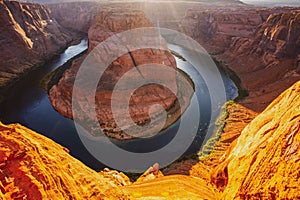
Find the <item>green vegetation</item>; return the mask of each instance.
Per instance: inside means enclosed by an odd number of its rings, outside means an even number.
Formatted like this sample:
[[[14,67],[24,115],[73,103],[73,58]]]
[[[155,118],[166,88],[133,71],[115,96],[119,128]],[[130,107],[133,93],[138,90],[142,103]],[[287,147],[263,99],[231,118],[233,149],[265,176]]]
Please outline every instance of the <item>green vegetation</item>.
[[[222,107],[221,113],[220,116],[215,123],[217,129],[214,137],[210,138],[203,147],[201,151],[198,152],[198,159],[200,160],[204,160],[219,153],[221,152],[219,151],[214,149],[215,144],[219,141],[224,128],[225,128],[226,124],[226,120],[229,116],[228,106],[229,106],[233,105],[249,95],[247,91],[241,86],[241,81],[237,74],[232,70],[228,68],[226,64],[222,62],[218,62],[215,58],[214,61],[219,69],[220,70],[226,74],[234,83],[238,89],[238,97],[225,103]]]
[[[228,108],[228,107],[233,105],[240,101],[244,98],[248,96],[248,94],[247,90],[243,89],[241,85],[241,81],[237,74],[226,66],[226,64],[218,61],[215,58],[214,61],[216,64],[219,70],[225,73],[234,83],[238,89],[238,97],[225,103],[222,107],[221,109],[221,113],[219,117],[215,123],[216,127],[216,131],[215,136],[209,139],[203,147],[202,150],[195,154],[179,158],[176,162],[178,163],[182,161],[190,159],[205,160],[218,154],[223,152],[214,149],[215,145],[220,139],[223,132],[223,130],[226,125],[226,120],[229,116],[230,114]],[[174,56],[173,52],[172,53]]]
[[[216,64],[219,70],[225,73],[234,83],[238,89],[238,97],[233,101],[237,102],[241,100],[249,95],[247,90],[242,87],[241,85],[241,81],[239,77],[234,71],[229,68],[228,67],[225,63],[218,61],[215,58],[214,61]]]
[[[219,153],[215,150],[213,150],[216,143],[220,138],[224,128],[226,125],[226,120],[229,116],[228,106],[236,104],[235,103],[235,101],[231,100],[224,104],[222,107],[221,115],[220,116],[215,123],[217,130],[214,137],[210,138],[203,147],[201,151],[197,153],[200,160],[205,159],[208,157],[206,156],[211,156],[212,154]]]

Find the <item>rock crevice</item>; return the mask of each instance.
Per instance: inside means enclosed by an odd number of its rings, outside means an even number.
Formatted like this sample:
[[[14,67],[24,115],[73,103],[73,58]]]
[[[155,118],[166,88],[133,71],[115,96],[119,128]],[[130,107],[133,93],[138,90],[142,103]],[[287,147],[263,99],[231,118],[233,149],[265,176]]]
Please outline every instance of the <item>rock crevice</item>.
[[[137,10],[113,9],[100,12],[95,18],[88,32],[88,52],[95,56],[95,61],[105,59],[116,53],[112,49],[123,49],[129,51],[115,60],[105,69],[99,82],[96,94],[96,113],[102,130],[107,136],[122,139],[130,139],[156,133],[156,124],[162,120],[163,111],[152,105],[159,105],[168,112],[171,117],[167,117],[164,128],[175,122],[181,116],[181,109],[185,110],[189,103],[193,90],[190,94],[182,95],[183,108],[180,107],[177,96],[182,88],[178,89],[177,70],[175,59],[168,49],[166,43],[161,37],[158,32],[153,29],[153,33],[148,33],[147,37],[133,32],[131,37],[138,37],[136,38],[120,38],[119,33],[136,29],[141,28],[153,27],[152,23],[148,20],[143,12]],[[72,67],[66,72],[56,85],[51,88],[49,93],[52,105],[61,113],[70,118],[74,117],[71,108],[72,92],[72,88],[75,80],[76,74],[79,69],[81,64],[86,57],[81,57],[74,62]],[[98,129],[98,122],[90,116],[90,109],[86,103],[92,104],[93,101],[89,94],[84,94],[86,88],[81,90],[77,103],[81,114],[75,117],[81,121],[89,121],[87,127],[95,136]],[[141,40],[140,44],[148,44],[160,42],[159,44],[164,46],[164,50],[158,49],[137,47],[133,45],[138,50],[129,50],[131,40]],[[117,100],[120,105],[117,110],[113,113],[112,108],[112,96],[113,92],[121,98]],[[152,66],[162,65],[171,69],[169,70],[162,70],[154,75],[152,71],[148,69]],[[119,85],[120,89],[115,87],[119,80],[131,70],[130,79]],[[94,50],[101,42],[105,47],[105,52],[100,55],[95,54],[99,49]],[[159,83],[149,83],[135,88],[136,84],[141,82],[141,80],[154,81]],[[140,131],[135,126],[150,126],[144,131]],[[103,44],[108,38],[112,38],[116,40],[109,44]],[[128,103],[128,109],[125,100],[128,95],[128,91],[131,96]],[[169,87],[168,88],[159,84],[160,80]],[[151,115],[155,117],[151,120],[149,113],[150,110],[154,112]],[[136,125],[131,125],[131,120]],[[136,73],[132,72],[134,68]],[[117,124],[116,118],[119,119]]]

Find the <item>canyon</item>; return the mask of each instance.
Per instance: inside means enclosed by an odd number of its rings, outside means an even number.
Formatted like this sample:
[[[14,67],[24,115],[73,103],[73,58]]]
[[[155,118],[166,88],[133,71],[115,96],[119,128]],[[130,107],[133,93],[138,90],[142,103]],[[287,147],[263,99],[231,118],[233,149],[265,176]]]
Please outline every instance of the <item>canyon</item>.
[[[299,79],[299,36],[298,31],[300,11],[296,8],[275,8],[271,9],[259,8],[240,8],[238,9],[221,9],[199,10],[189,10],[185,18],[182,23],[184,32],[202,44],[208,52],[214,56],[216,60],[222,63],[237,74],[240,80],[241,88],[247,90],[248,96],[244,100],[239,103],[247,107],[256,112],[260,112],[276,97]]]
[[[152,110],[152,115],[156,117],[151,119],[148,113],[154,103],[161,105],[163,109],[167,111],[168,118],[163,126],[163,128],[172,124],[180,117],[181,111],[187,108],[193,91],[189,91],[187,85],[185,90],[181,89],[177,89],[180,79],[177,79],[176,70],[176,63],[174,57],[168,50],[166,42],[159,40],[159,32],[146,35],[147,37],[137,34],[135,40],[141,40],[138,44],[156,44],[161,45],[163,49],[144,48],[139,49],[141,45],[137,46],[137,50],[128,52],[125,49],[126,54],[122,55],[105,68],[97,87],[96,96],[96,108],[97,119],[93,119],[91,112],[94,96],[90,95],[88,86],[81,87],[75,97],[76,111],[77,115],[74,116],[74,95],[71,91],[75,82],[76,74],[87,56],[83,56],[75,60],[73,65],[64,74],[57,84],[52,87],[49,91],[50,100],[55,109],[65,116],[71,118],[75,118],[88,126],[88,130],[92,130],[93,135],[97,135],[98,125],[98,120],[104,134],[110,137],[121,139],[130,139],[137,137],[156,134],[156,126],[162,121],[161,116],[161,110],[157,109]],[[98,53],[99,49],[97,46],[109,38],[115,36],[119,33],[128,30],[144,27],[154,27],[141,11],[135,10],[115,9],[100,12],[95,18],[88,32],[88,54],[94,54],[92,61],[97,60],[93,63],[100,63],[94,68],[105,67],[97,59],[107,58],[114,53],[114,45],[119,50],[123,48],[129,49],[131,44],[123,44],[131,38],[125,37],[104,45],[109,54],[102,53]],[[127,93],[133,95],[129,100],[129,108],[123,105],[119,106],[117,111],[112,111],[112,105],[113,93],[121,98],[116,101],[122,101]],[[171,71],[162,70],[153,77],[151,70],[151,66],[145,66],[150,63],[150,65],[161,64],[172,69]],[[134,82],[129,82],[118,89],[115,87],[119,80],[130,70],[136,70],[135,73],[131,73],[128,78]],[[139,88],[135,88],[135,84],[142,80],[151,78],[152,81],[163,82],[167,87],[149,83]],[[129,126],[128,118],[131,118],[134,123],[140,125],[152,124],[145,131],[141,131],[134,126]],[[181,104],[179,104],[177,96],[182,96]],[[96,69],[92,69],[91,74],[98,74]],[[146,65],[140,69],[136,67]],[[86,105],[86,101],[91,103]],[[118,123],[115,119],[119,119]]]
[[[211,178],[207,181],[204,177],[177,175],[162,176],[157,165],[152,166],[137,182],[132,182],[122,173],[106,169],[101,172],[97,173],[69,155],[67,149],[44,137],[18,124],[6,125],[0,124],[1,138],[0,153],[1,157],[0,190],[0,199],[14,199],[18,198],[37,199],[47,198],[56,199],[66,198],[79,199],[85,198],[94,199],[145,199],[149,198],[170,199],[179,199],[187,197],[191,199],[253,199],[257,198],[274,199],[296,199],[300,197],[298,180],[299,176],[300,161],[299,146],[300,141],[299,134],[300,83],[299,81],[277,98],[243,130],[235,145],[227,153],[227,157],[210,172],[200,171]]]
[[[121,18],[132,22],[132,27],[155,26],[161,17],[161,26],[182,31],[202,45],[237,84],[241,94],[236,101],[227,103],[224,109],[226,115],[224,128],[216,142],[213,137],[210,146],[206,147],[197,155],[182,159],[159,172],[159,167],[155,164],[135,182],[122,173],[106,169],[98,173],[90,169],[70,155],[67,149],[44,137],[18,124],[0,125],[1,138],[0,143],[0,198],[7,199],[23,198],[32,199],[50,198],[95,199],[181,199],[187,197],[191,199],[299,199],[300,143],[300,110],[300,40],[299,36],[300,12],[298,8],[269,8],[246,6],[236,1],[220,2],[215,4],[236,4],[232,7],[213,6],[209,3],[197,4],[173,5],[185,13],[184,19],[169,13],[161,13],[160,17],[144,7],[144,12],[150,20],[140,11],[107,12],[97,13],[107,9],[109,5],[94,3],[81,3],[71,9],[72,11],[64,16],[65,11],[70,4],[51,4],[46,18],[50,24],[51,16],[57,19],[56,26],[63,38],[62,47],[72,41],[69,31],[80,31],[89,35],[89,51],[109,36],[123,30],[128,30]],[[70,90],[77,69],[84,57],[74,60],[73,65],[50,91],[50,97],[54,106],[65,116],[71,116]],[[26,49],[19,55],[25,55],[29,58],[40,59],[33,50],[28,50],[31,43],[18,27],[13,31],[21,35],[21,42],[11,41],[22,45],[21,50]],[[177,68],[170,52],[155,52],[158,56],[157,62],[165,61],[170,68]],[[132,53],[134,60],[141,62],[148,55],[148,50]],[[167,94],[165,101],[170,98],[164,105],[170,108],[175,98],[164,89],[157,92]],[[120,58],[119,62],[125,63],[128,68],[134,67],[128,54]],[[171,76],[172,83],[176,82],[176,76]],[[166,3],[157,11],[171,5]],[[72,12],[76,13],[76,19],[72,20]],[[113,7],[129,4],[116,3]],[[21,56],[19,62],[28,59]],[[114,63],[110,68],[111,70],[119,63]],[[130,4],[130,7],[136,9],[137,5]],[[141,118],[146,119],[145,110]],[[43,54],[51,55],[53,50]],[[58,101],[62,96],[66,101]],[[152,86],[148,88],[152,90],[157,86]],[[28,7],[36,5],[28,3]],[[152,59],[151,55],[145,59]],[[5,7],[7,2],[2,3]]]

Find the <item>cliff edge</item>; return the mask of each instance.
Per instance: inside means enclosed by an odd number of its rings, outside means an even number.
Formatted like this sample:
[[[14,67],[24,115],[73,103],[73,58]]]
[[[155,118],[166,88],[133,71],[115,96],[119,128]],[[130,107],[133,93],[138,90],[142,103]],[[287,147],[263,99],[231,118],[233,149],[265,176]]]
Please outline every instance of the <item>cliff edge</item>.
[[[156,166],[152,168],[135,183],[131,183],[125,175],[106,169],[100,173],[95,172],[68,154],[68,150],[48,139],[18,124],[6,126],[0,123],[0,197],[10,199],[20,198],[27,199],[40,199],[44,198],[57,199],[64,199],[68,198],[77,199],[145,199],[149,198],[172,199],[180,199],[188,197],[190,199],[299,199],[300,195],[299,175],[300,167],[300,82],[298,82],[282,94],[275,100],[243,130],[237,142],[233,143],[226,155],[220,158],[221,163],[207,172],[211,179],[199,178],[192,175],[188,176],[179,175],[165,176],[161,175]]]
[[[236,198],[245,199],[251,199],[255,198],[264,199],[300,199],[300,186],[299,182],[300,176],[300,88],[300,81],[293,85],[293,86],[283,93],[276,99],[243,130],[234,147],[230,151],[229,155],[216,169],[212,176],[212,181],[219,188],[224,189],[223,196],[224,199],[232,199]]]

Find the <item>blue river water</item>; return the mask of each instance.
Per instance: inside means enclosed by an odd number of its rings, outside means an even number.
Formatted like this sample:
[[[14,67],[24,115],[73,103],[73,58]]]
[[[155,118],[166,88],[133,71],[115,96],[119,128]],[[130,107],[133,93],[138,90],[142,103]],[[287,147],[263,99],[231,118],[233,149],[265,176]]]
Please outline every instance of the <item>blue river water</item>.
[[[47,94],[40,86],[40,82],[43,77],[63,64],[73,57],[84,51],[87,47],[87,40],[82,40],[80,44],[72,46],[67,49],[59,56],[55,58],[44,66],[33,72],[19,82],[7,95],[4,102],[0,104],[0,120],[4,123],[19,123],[47,137],[64,146],[70,150],[71,155],[75,157],[90,167],[96,170],[100,170],[105,166],[91,155],[88,152],[82,143],[76,131],[73,121],[64,117],[54,110],[50,102]],[[214,135],[207,132],[210,115],[210,103],[208,90],[202,77],[190,63],[176,58],[177,66],[191,77],[195,85],[195,95],[201,96],[201,119],[198,130],[198,136],[185,154],[189,154],[197,152],[203,143],[203,139],[206,134]],[[136,152],[145,152],[160,148],[167,144],[175,135],[180,120],[174,124],[160,134],[148,139],[141,139],[126,141],[113,141],[119,146],[125,149]],[[237,95],[237,89],[232,81],[222,72],[222,76],[226,90],[227,100],[234,99]],[[193,116],[193,110],[188,108],[182,117],[189,117]],[[173,46],[172,49],[181,54],[184,52],[177,46]]]

